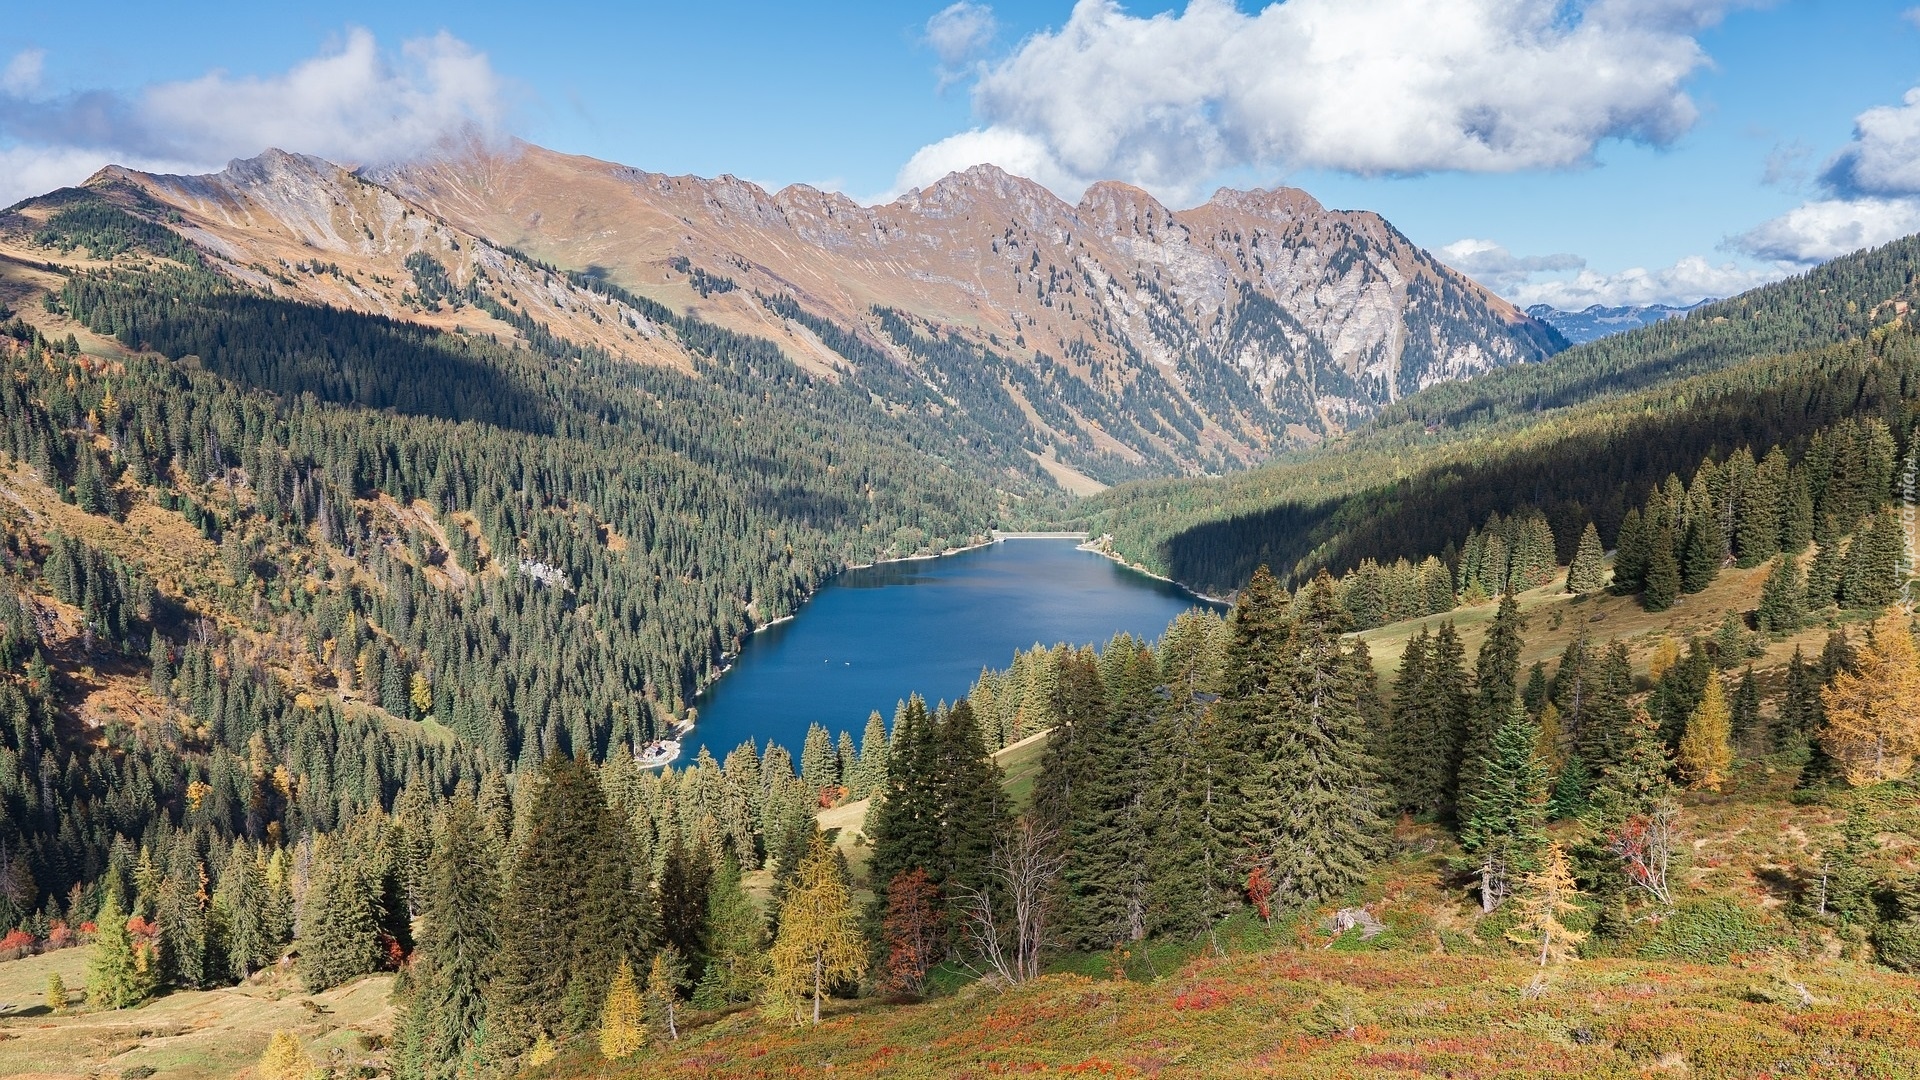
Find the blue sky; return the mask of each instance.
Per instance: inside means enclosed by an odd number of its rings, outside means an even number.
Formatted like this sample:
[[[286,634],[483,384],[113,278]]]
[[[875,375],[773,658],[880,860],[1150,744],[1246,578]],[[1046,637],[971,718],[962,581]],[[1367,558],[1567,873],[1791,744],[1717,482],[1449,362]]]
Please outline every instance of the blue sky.
[[[0,203],[79,179],[108,159],[154,168],[205,169],[274,144],[351,161],[408,155],[461,124],[659,171],[738,175],[772,186],[804,181],[872,201],[983,158],[1036,177],[1072,200],[1091,178],[1137,181],[1177,207],[1196,203],[1219,185],[1301,185],[1331,206],[1378,210],[1420,243],[1519,301],[1683,302],[1744,287],[1858,246],[1920,229],[1920,100],[1903,102],[1920,81],[1920,21],[1900,2],[1688,0],[1200,0],[1193,4],[1032,3],[432,4],[395,2],[324,5],[154,4],[35,5],[0,24]]]

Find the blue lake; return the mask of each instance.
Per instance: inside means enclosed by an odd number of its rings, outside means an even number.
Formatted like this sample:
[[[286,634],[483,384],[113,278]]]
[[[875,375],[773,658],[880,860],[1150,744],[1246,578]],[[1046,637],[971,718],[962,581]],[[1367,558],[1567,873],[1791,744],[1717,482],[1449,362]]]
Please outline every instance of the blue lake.
[[[818,722],[836,735],[846,729],[858,740],[870,711],[879,710],[890,722],[896,703],[917,691],[931,703],[965,695],[983,667],[1005,668],[1015,652],[1039,643],[1099,644],[1121,632],[1156,639],[1177,614],[1203,603],[1179,587],[1137,573],[1064,539],[1011,539],[957,555],[850,570],[833,579],[793,619],[751,635],[733,669],[697,699],[698,720],[680,765],[690,764],[702,744],[718,758],[750,737],[761,747],[775,740],[797,756],[809,724]]]

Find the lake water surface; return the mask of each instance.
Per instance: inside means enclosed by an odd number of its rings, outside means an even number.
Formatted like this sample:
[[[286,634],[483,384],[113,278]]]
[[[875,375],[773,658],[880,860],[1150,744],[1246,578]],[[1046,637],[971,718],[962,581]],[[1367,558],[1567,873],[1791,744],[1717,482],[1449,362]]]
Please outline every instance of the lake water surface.
[[[718,758],[750,737],[760,746],[779,741],[797,757],[808,726],[817,721],[832,732],[851,731],[857,742],[870,711],[879,710],[890,722],[896,703],[916,691],[932,702],[964,696],[983,667],[1005,668],[1015,652],[1039,643],[1099,644],[1121,631],[1156,639],[1177,614],[1203,603],[1178,587],[1138,573],[1062,539],[1011,539],[982,548],[936,559],[892,563],[848,571],[833,579],[791,620],[751,635],[732,670],[697,699],[698,721],[679,766],[689,765],[703,744]]]

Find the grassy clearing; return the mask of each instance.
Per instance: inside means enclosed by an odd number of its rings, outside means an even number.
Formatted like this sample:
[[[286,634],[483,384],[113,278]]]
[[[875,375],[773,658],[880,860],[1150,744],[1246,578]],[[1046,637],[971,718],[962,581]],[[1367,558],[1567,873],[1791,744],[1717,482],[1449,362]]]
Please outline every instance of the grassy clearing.
[[[256,1060],[276,1029],[295,1032],[318,1064],[335,1064],[345,1073],[360,1065],[378,1065],[391,1024],[390,976],[369,977],[322,994],[306,995],[290,973],[272,972],[246,985],[203,992],[174,992],[130,1010],[93,1012],[80,1005],[90,950],[82,947],[0,963],[0,1002],[10,1007],[0,1015],[0,1076],[56,1080],[139,1075],[143,1067],[162,1080],[197,1080],[230,1077]],[[47,974],[57,970],[72,993],[73,1013],[52,1015],[43,1003]]]

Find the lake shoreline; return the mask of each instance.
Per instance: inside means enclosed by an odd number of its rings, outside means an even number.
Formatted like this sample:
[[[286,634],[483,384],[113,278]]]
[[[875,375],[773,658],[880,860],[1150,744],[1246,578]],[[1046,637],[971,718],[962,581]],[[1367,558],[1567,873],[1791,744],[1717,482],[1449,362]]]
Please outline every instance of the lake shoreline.
[[[1172,585],[1198,600],[1221,607],[1232,607],[1233,600],[1208,595],[1172,578],[1158,574],[1123,557],[1109,547],[1111,534],[1089,539],[1078,545],[1077,549],[1099,555],[1143,576]]]

